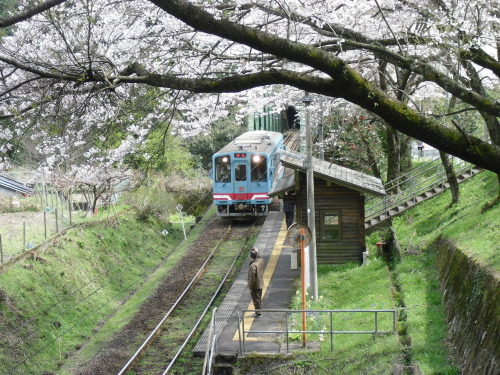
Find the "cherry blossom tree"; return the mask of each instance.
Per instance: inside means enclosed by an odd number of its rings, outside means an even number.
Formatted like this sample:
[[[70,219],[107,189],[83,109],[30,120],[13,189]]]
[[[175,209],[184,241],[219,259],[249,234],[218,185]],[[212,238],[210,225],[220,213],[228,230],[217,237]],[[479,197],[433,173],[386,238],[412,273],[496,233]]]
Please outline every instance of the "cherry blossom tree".
[[[1,137],[11,140],[24,135],[41,136],[46,140],[46,148],[59,149],[59,154],[64,155],[64,142],[85,142],[89,134],[101,131],[127,115],[146,136],[152,124],[162,118],[168,118],[168,125],[190,134],[200,131],[219,117],[227,116],[227,108],[235,104],[249,111],[271,105],[279,109],[291,104],[304,90],[331,98],[342,98],[379,117],[395,130],[495,172],[500,173],[499,87],[500,67],[497,56],[500,7],[497,2],[486,0],[457,1],[453,0],[380,0],[366,1],[328,0],[264,0],[250,1],[154,0],[148,1],[69,0],[41,2],[32,9],[22,1],[19,12],[1,21],[0,26],[14,27],[13,35],[2,38],[0,50],[0,119],[11,119],[13,124],[2,129]],[[419,103],[429,98],[442,98],[448,95],[467,105],[465,110],[480,112],[487,124],[491,143],[422,111]],[[142,97],[149,88],[155,88],[155,109],[136,120],[126,104]],[[130,129],[122,128],[116,131],[128,133]],[[96,145],[87,143],[89,151]]]

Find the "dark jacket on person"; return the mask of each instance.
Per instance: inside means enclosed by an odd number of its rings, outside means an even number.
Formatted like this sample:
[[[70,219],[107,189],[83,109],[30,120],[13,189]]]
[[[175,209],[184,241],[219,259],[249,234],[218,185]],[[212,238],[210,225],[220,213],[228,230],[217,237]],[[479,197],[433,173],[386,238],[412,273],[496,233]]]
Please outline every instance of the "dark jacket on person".
[[[263,259],[259,257],[251,262],[248,273],[248,286],[250,290],[259,289],[263,289],[264,284],[263,271]]]

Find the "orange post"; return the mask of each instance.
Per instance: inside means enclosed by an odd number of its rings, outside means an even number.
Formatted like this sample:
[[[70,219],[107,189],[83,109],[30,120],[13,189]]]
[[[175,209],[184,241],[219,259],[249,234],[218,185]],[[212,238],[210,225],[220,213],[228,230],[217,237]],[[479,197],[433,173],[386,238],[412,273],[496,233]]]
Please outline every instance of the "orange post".
[[[301,227],[301,270],[302,292],[302,310],[307,310],[306,309],[306,288],[305,265],[305,237],[305,229]],[[306,312],[304,311],[302,313],[302,331],[306,331]],[[303,347],[306,347],[306,333],[302,334],[303,343]]]

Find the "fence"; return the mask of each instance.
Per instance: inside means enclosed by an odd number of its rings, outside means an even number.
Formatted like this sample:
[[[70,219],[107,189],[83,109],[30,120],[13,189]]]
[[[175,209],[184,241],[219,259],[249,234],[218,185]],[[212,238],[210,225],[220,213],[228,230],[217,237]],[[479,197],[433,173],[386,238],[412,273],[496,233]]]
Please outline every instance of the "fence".
[[[245,346],[245,337],[247,333],[258,334],[284,334],[286,338],[286,352],[290,353],[290,334],[325,334],[330,335],[330,348],[332,352],[334,348],[334,335],[343,334],[369,334],[373,335],[394,334],[396,330],[396,310],[298,310],[276,309],[262,309],[261,312],[280,313],[285,315],[285,330],[253,330],[249,331],[245,330],[244,321],[242,318],[246,313],[256,311],[254,310],[241,310],[241,315],[238,311],[238,332],[240,344],[240,354],[244,355],[246,351]],[[359,314],[374,313],[373,329],[367,330],[334,330],[333,315],[336,314]],[[309,315],[314,314],[322,315],[327,313],[329,317],[329,329],[313,330],[292,330],[290,327],[289,316],[293,314],[302,314],[305,313]],[[379,330],[379,314],[392,314],[392,320],[391,331],[383,331]]]
[[[36,211],[24,211],[3,213],[0,229],[0,265],[4,264],[12,258],[24,253],[42,243],[48,238],[77,222],[85,221],[88,205],[84,204],[76,204],[72,199],[67,199],[59,194],[49,186],[44,184],[36,184],[35,191],[33,197],[27,198],[19,198],[20,206],[27,205],[31,209],[36,209]]]

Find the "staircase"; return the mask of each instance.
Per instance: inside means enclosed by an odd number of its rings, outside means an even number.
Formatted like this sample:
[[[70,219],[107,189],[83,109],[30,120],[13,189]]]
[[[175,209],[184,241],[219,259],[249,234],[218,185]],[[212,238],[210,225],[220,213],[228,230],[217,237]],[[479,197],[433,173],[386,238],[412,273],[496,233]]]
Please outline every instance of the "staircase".
[[[365,207],[365,231],[367,233],[379,227],[386,225],[391,217],[398,216],[408,209],[421,202],[433,197],[449,188],[444,168],[439,157],[430,162],[417,168],[393,181],[388,182],[384,185],[387,193],[391,191],[395,192],[382,198],[371,198],[366,200]],[[461,160],[453,159],[452,161],[459,184],[460,183],[467,180],[483,170]]]

